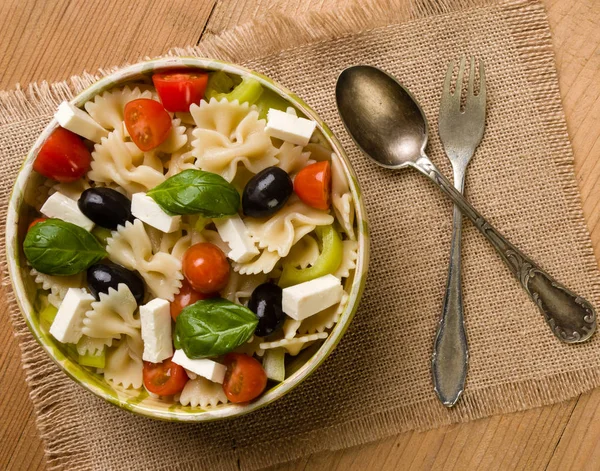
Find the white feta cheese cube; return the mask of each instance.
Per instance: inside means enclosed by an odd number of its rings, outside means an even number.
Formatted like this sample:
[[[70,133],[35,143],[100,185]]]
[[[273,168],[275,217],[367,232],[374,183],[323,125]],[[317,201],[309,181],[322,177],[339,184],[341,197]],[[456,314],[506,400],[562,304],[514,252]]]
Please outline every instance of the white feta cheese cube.
[[[244,223],[238,214],[231,217],[216,219],[214,221],[217,230],[223,241],[227,243],[231,250],[228,254],[228,257],[236,262],[243,263],[250,260],[260,253],[252,240]]]
[[[316,127],[316,122],[303,118],[298,117],[292,114],[272,108],[268,110],[267,119],[267,124],[264,131],[270,136],[298,145],[305,146],[307,145]]]
[[[162,209],[153,199],[142,192],[133,194],[132,199],[131,211],[134,216],[149,225],[165,233],[170,233],[179,229],[181,221],[181,216],[171,216],[164,212]]]
[[[82,335],[83,321],[86,312],[91,309],[91,305],[96,299],[84,289],[76,288],[69,288],[62,302],[54,320],[50,328],[50,334],[59,341],[65,343],[77,343],[80,339]]]
[[[96,143],[100,143],[102,137],[108,137],[108,131],[101,126],[95,121],[84,111],[65,101],[60,104],[55,114],[55,118],[62,127]]]
[[[224,380],[226,370],[226,366],[208,359],[191,359],[187,357],[183,350],[176,350],[173,356],[172,361],[190,371],[211,381],[222,384]]]
[[[341,301],[343,290],[340,279],[330,274],[316,279],[286,288],[282,289],[282,309],[287,315],[297,321],[300,321],[317,313]]]
[[[40,210],[42,214],[49,218],[57,218],[67,222],[75,224],[89,231],[93,230],[94,223],[81,212],[76,201],[59,192],[54,192],[46,201]]]
[[[166,300],[160,298],[156,298],[148,303],[140,307],[141,332],[144,348],[142,357],[144,361],[148,361],[154,363],[159,363],[173,355],[172,334],[172,328],[170,310],[170,303]]]

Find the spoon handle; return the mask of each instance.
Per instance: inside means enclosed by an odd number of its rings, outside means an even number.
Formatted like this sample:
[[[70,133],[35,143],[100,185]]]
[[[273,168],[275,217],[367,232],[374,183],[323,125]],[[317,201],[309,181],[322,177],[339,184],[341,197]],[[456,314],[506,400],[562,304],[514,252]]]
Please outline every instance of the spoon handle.
[[[518,249],[504,238],[465,198],[439,171],[435,166],[426,156],[422,156],[413,166],[429,177],[459,208],[463,214],[469,218],[493,246],[527,293],[538,307],[552,331],[560,340],[566,343],[575,343],[582,342],[591,337],[596,327],[596,315],[594,309],[588,301],[574,293],[556,281],[547,273]]]
[[[461,270],[461,255],[462,213],[455,204],[453,212],[453,226],[448,275],[442,311],[435,340],[432,361],[432,372],[434,389],[440,401],[447,407],[453,407],[463,392],[466,378],[468,362],[468,349],[464,321],[464,313],[462,295]],[[454,167],[454,186],[459,192],[463,190],[466,170],[466,166],[458,165]]]

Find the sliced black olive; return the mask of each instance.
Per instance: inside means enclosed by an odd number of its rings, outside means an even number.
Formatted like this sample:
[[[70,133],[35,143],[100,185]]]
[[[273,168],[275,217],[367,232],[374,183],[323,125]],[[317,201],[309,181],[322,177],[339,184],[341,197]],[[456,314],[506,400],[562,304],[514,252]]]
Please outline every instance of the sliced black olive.
[[[293,183],[287,172],[277,167],[268,167],[252,177],[245,187],[242,196],[242,206],[243,212],[246,216],[255,217],[264,217],[272,215],[276,212],[286,203],[293,191]]]
[[[131,201],[125,196],[114,189],[101,187],[99,188],[91,188],[84,191],[78,201],[78,206],[82,213],[99,226],[115,230],[118,225],[125,225],[126,221],[134,221],[131,211]]]
[[[99,293],[108,293],[109,288],[118,289],[118,285],[122,283],[126,284],[132,293],[138,304],[142,304],[144,300],[145,290],[144,282],[138,274],[119,265],[113,264],[105,264],[99,263],[88,268],[87,273],[87,279],[88,287],[93,296],[99,300]]]
[[[276,331],[282,326],[285,319],[285,314],[282,309],[282,289],[278,286],[272,283],[265,283],[258,286],[253,292],[247,307],[255,313],[258,319],[258,324],[255,330],[255,334],[260,337],[268,336]]]

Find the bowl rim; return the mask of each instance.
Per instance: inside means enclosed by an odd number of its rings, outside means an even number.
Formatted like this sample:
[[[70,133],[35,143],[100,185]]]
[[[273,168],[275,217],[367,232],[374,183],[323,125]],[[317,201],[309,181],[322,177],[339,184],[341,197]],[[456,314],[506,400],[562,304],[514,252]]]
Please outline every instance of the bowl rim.
[[[34,308],[27,295],[21,274],[19,263],[20,244],[18,238],[19,211],[24,201],[24,191],[32,171],[33,161],[41,145],[58,124],[55,118],[46,126],[29,151],[16,179],[9,200],[5,230],[6,256],[10,281],[17,304],[30,331],[55,364],[79,385],[110,403],[135,414],[166,421],[198,422],[211,421],[241,416],[263,407],[286,395],[305,380],[332,352],[346,331],[358,307],[366,282],[369,257],[369,236],[367,218],[357,177],[343,148],[338,140],[313,109],[294,93],[262,74],[232,63],[213,59],[194,57],[169,57],[140,62],[121,68],[102,78],[76,95],[69,103],[79,107],[100,93],[115,86],[119,86],[156,72],[177,69],[201,69],[213,71],[221,70],[228,73],[255,78],[265,87],[280,95],[317,123],[317,127],[341,161],[354,202],[357,227],[358,257],[347,304],[340,318],[318,350],[296,371],[282,382],[271,388],[256,400],[248,404],[238,405],[230,403],[210,409],[192,408],[185,410],[155,409],[152,405],[128,396],[119,397],[119,388],[112,389],[106,380],[102,382],[109,386],[88,382],[74,373],[86,369],[67,357],[61,358],[54,341],[42,329]]]

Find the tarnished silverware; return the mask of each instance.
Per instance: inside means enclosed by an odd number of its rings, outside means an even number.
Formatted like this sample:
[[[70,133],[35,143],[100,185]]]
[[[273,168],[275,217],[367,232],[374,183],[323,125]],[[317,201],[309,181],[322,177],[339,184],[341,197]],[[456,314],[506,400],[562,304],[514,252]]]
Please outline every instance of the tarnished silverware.
[[[453,224],[448,275],[442,312],[434,345],[432,360],[432,370],[434,389],[441,402],[448,407],[453,407],[464,390],[468,364],[468,348],[464,322],[464,314],[462,294],[461,251],[462,215],[459,206],[454,205]],[[461,58],[454,94],[451,90],[455,61],[449,63],[441,99],[438,130],[441,141],[453,168],[454,188],[463,193],[466,171],[469,163],[483,136],[485,124],[486,98],[485,78],[483,61],[479,61],[479,93],[475,95],[475,60],[471,59],[467,78],[468,82],[464,109],[461,109],[461,98],[465,68],[465,59]]]
[[[477,212],[465,198],[439,171],[425,153],[428,136],[428,126],[422,110],[410,93],[392,77],[381,70],[370,66],[354,66],[344,70],[339,76],[336,86],[336,99],[339,113],[347,130],[361,150],[378,165],[391,169],[413,167],[431,179],[460,209],[475,225],[493,246],[524,289],[538,307],[552,331],[562,341],[568,343],[582,342],[590,338],[596,327],[596,314],[591,304],[556,281],[507,240]]]

